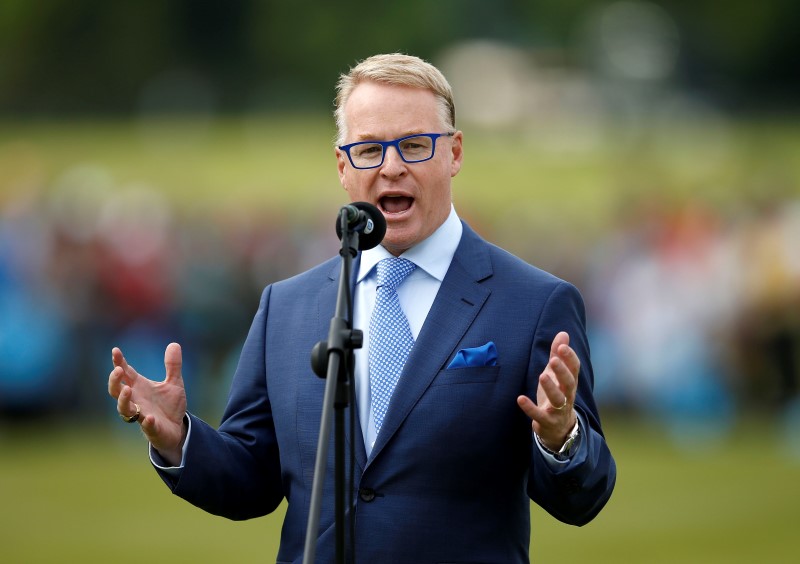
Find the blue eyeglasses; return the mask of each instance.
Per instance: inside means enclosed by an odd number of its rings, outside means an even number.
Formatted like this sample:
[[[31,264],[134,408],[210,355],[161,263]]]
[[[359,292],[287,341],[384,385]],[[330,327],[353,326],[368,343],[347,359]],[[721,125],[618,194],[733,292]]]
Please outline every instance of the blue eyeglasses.
[[[368,169],[380,167],[383,163],[388,148],[394,146],[405,163],[418,163],[432,159],[435,153],[436,141],[439,137],[452,137],[456,132],[448,133],[426,133],[410,135],[389,141],[363,141],[337,147],[346,152],[352,166],[357,169]]]

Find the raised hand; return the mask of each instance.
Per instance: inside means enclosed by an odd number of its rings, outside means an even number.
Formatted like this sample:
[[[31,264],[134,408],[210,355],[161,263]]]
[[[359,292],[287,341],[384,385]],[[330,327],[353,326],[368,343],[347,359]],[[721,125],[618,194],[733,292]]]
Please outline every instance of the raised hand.
[[[580,369],[580,361],[573,349],[569,345],[569,335],[565,332],[561,332],[556,335],[551,346],[550,359],[544,370],[540,375],[537,390],[537,404],[525,395],[517,397],[518,406],[532,419],[532,428],[546,448],[556,451],[560,449],[576,422],[577,416],[573,408],[577,388]]]
[[[117,400],[117,409],[121,416],[132,417],[139,413],[138,421],[144,434],[155,449],[171,464],[178,465],[181,459],[181,451],[185,437],[185,427],[183,421],[187,405],[185,389],[181,371],[182,363],[181,347],[176,343],[172,343],[167,346],[164,359],[166,376],[162,382],[152,381],[141,375],[128,363],[119,348],[112,348],[112,360],[114,367],[109,376],[108,388],[110,396]]]

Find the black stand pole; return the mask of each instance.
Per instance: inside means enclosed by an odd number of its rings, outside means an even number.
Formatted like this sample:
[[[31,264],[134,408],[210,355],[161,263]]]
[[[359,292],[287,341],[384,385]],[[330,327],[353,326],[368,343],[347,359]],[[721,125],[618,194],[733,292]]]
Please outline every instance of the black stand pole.
[[[339,220],[341,227],[341,247],[342,265],[335,314],[331,321],[327,340],[316,344],[312,353],[312,365],[317,375],[326,379],[318,443],[304,553],[303,564],[313,564],[315,560],[316,546],[330,434],[331,409],[335,407],[335,508],[336,564],[345,564],[345,489],[346,483],[344,469],[344,413],[349,404],[349,391],[353,367],[352,358],[353,350],[362,346],[363,332],[351,329],[352,307],[352,297],[350,291],[350,272],[353,258],[357,255],[359,234],[347,228],[347,212],[342,210]]]

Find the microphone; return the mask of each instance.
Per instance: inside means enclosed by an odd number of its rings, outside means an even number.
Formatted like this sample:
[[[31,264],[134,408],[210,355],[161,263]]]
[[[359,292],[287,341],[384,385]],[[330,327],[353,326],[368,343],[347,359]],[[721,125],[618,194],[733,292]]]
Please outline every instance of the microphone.
[[[378,208],[373,205],[366,202],[356,202],[341,207],[335,225],[338,238],[342,237],[340,218],[342,211],[346,211],[347,215],[347,227],[349,231],[360,233],[358,250],[367,250],[375,247],[383,240],[387,227],[385,218]]]

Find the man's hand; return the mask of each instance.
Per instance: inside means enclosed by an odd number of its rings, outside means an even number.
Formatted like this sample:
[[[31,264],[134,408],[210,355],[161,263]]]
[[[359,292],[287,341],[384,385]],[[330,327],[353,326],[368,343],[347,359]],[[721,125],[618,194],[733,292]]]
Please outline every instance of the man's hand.
[[[133,367],[128,364],[119,348],[112,348],[112,360],[114,367],[109,376],[108,390],[111,397],[117,400],[117,410],[121,415],[132,416],[137,412],[137,404],[141,412],[138,421],[144,434],[155,449],[171,464],[178,465],[181,459],[181,452],[186,432],[183,421],[187,404],[184,384],[181,373],[182,357],[180,345],[171,342],[166,348],[164,360],[167,378],[162,382],[154,382],[139,374]]]
[[[569,345],[569,335],[565,332],[561,332],[553,339],[549,362],[539,377],[536,405],[531,399],[524,395],[517,398],[518,405],[532,420],[532,429],[538,436],[544,446],[553,451],[559,451],[577,420],[577,415],[573,409],[580,370],[580,361],[573,349]]]

